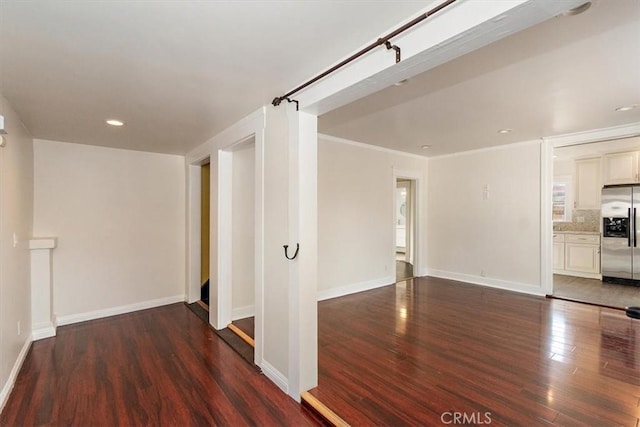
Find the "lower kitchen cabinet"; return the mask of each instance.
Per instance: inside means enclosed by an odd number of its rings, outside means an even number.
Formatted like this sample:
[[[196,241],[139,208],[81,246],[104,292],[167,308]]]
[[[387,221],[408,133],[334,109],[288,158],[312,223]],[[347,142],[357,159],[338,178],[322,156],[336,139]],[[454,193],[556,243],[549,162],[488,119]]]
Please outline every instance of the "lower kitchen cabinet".
[[[575,276],[593,278],[600,278],[601,269],[600,262],[600,236],[592,234],[564,234],[561,241],[554,236],[554,273]]]
[[[565,253],[564,235],[560,234],[554,234],[553,239],[553,267],[554,271],[560,270],[564,270],[565,266]]]

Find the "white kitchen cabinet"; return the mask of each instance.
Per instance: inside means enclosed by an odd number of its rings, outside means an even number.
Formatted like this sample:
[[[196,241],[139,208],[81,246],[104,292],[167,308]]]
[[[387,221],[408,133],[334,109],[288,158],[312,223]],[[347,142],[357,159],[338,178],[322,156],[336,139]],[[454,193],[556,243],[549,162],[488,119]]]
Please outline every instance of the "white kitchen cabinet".
[[[565,270],[570,272],[599,275],[600,273],[600,235],[579,235],[565,235]]]
[[[565,233],[555,232],[553,238],[553,251],[554,273],[572,276],[601,279],[600,252],[600,236],[597,234],[589,234]]]
[[[554,272],[557,271],[564,270],[565,266],[565,253],[564,234],[554,234],[553,239],[553,266]]]
[[[603,155],[603,179],[604,185],[623,184],[629,184],[638,183],[638,172],[639,152],[635,151],[633,152],[628,152],[609,154]]]
[[[601,157],[595,158],[576,160],[575,165],[575,198],[574,207],[577,209],[600,209],[602,183],[601,174]]]

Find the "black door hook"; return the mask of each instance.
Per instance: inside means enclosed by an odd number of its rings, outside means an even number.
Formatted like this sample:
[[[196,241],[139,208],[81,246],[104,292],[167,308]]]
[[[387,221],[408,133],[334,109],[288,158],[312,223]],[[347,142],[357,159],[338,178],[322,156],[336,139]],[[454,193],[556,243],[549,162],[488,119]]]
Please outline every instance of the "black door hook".
[[[296,258],[298,254],[299,250],[299,243],[297,243],[295,252],[292,257],[289,257],[288,254],[288,245],[284,245],[284,247],[285,257],[290,260],[292,260]]]

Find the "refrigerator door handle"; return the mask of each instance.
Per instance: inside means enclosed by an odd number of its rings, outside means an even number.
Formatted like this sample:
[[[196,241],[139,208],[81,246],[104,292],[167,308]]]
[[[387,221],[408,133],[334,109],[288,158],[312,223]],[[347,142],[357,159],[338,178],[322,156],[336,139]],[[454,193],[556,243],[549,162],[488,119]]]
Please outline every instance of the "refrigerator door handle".
[[[636,209],[638,209],[634,207],[633,210],[633,228],[634,238],[633,236],[634,243],[634,247],[637,247],[637,222]]]
[[[627,226],[628,244],[629,247],[631,247],[631,230],[629,226]],[[628,225],[630,225],[631,217],[631,208],[628,208],[628,217],[627,222],[628,220]]]

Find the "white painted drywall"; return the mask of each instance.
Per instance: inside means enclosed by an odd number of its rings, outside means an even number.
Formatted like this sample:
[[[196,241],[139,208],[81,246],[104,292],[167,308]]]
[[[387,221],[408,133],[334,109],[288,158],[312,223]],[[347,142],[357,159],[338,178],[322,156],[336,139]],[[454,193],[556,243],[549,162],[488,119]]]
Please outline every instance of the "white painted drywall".
[[[138,305],[150,301],[178,298],[185,293],[185,180],[184,157],[40,140],[35,140],[35,200],[34,231],[35,235],[59,237],[53,263],[54,313],[59,318],[74,318],[83,313],[102,312],[120,307]]]
[[[573,176],[575,172],[574,169],[575,161],[572,159],[563,159],[561,160],[554,160],[553,165],[553,176],[559,176],[568,175]]]
[[[427,158],[380,150],[373,146],[357,145],[319,136],[318,187],[318,289],[320,297],[336,295],[353,290],[358,290],[377,285],[392,284],[395,280],[395,254],[394,197],[395,188],[394,170],[414,171],[426,178],[427,168]],[[426,203],[426,182],[423,183],[419,196],[419,221],[425,221]],[[422,226],[420,240],[423,247],[421,253],[422,265],[426,265],[426,227]]]
[[[33,145],[32,138],[6,99],[0,94],[0,113],[4,118],[7,145],[0,149],[0,391],[0,410],[9,393],[30,339],[31,326],[30,303],[30,254],[28,241],[32,236],[33,198]],[[13,246],[13,233],[18,237],[18,246]],[[18,321],[20,325],[20,333],[18,333]]]
[[[243,144],[232,152],[232,319],[253,316],[255,272],[255,202],[255,142],[251,141]]]
[[[284,258],[283,245],[296,243],[289,241],[289,132],[286,108],[274,108],[268,107],[266,111],[266,122],[264,140],[264,167],[263,171],[264,199],[264,304],[264,335],[263,368],[271,379],[275,376],[282,376],[281,381],[289,381],[289,315],[288,310],[290,306],[289,295],[289,261]]]
[[[429,241],[428,266],[430,275],[445,277],[526,292],[543,293],[540,286],[540,143],[535,141],[491,149],[429,159],[428,237]],[[484,198],[486,184],[488,198]]]

